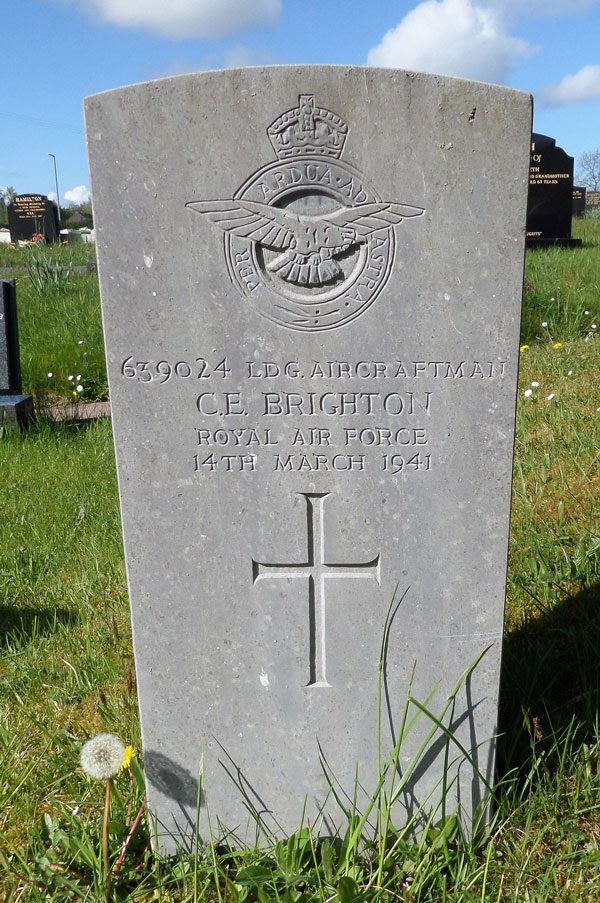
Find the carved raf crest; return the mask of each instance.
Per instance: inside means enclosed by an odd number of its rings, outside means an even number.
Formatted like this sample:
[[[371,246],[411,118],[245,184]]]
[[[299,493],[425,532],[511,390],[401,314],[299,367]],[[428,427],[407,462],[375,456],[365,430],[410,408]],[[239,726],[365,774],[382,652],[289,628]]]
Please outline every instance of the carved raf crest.
[[[339,116],[322,108],[315,108],[313,95],[300,95],[298,107],[284,113],[266,130],[279,160],[260,169],[229,199],[188,202],[187,207],[207,216],[225,232],[225,253],[231,278],[245,297],[267,318],[289,328],[305,331],[317,331],[339,327],[361,315],[374,301],[387,281],[395,255],[394,227],[405,218],[422,215],[423,208],[382,201],[358,172],[340,159],[348,129]]]

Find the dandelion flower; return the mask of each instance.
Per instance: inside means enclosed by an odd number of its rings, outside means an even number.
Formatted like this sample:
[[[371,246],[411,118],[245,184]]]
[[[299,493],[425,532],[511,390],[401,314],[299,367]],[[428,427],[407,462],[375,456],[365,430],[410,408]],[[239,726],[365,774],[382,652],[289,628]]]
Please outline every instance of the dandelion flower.
[[[531,389],[526,389],[524,392],[524,396],[527,397],[528,397],[532,396],[533,392],[533,390]]]
[[[96,736],[87,741],[81,749],[80,758],[80,765],[89,776],[99,779],[108,779],[119,771],[124,758],[125,750],[124,745],[118,737],[112,734],[107,733]]]
[[[77,394],[83,391],[83,386],[80,384],[79,383],[76,387]]]
[[[557,342],[553,344],[553,348],[556,349],[561,348],[563,345],[563,343],[559,342]]]
[[[134,747],[130,745],[125,748],[123,755],[123,759],[120,767],[123,770],[130,768],[132,758],[137,755],[137,751]]]
[[[523,352],[529,349],[529,345],[525,344],[520,347],[520,351]]]
[[[547,396],[547,400],[551,400],[555,397],[555,393],[551,393]]]
[[[531,386],[536,388],[539,387],[539,382],[537,381],[532,381],[531,384]]]

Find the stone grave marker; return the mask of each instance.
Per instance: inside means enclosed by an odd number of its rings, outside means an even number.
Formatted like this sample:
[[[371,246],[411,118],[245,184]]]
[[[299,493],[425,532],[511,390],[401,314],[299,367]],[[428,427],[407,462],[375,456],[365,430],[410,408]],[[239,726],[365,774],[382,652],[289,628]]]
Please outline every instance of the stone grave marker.
[[[36,194],[17,195],[7,208],[8,222],[12,242],[34,240],[36,236],[41,236],[47,242],[56,242],[59,237],[59,225],[57,207],[47,196]]]
[[[486,650],[458,695],[450,729],[473,757],[471,765],[451,743],[448,808],[460,807],[467,825],[493,775],[509,517],[531,113],[530,96],[481,83],[387,69],[296,66],[209,72],[131,86],[87,98],[85,105],[97,246],[149,800],[164,850],[191,843],[196,816],[197,780],[202,767],[201,829],[240,842],[254,840],[255,826],[244,804],[253,806],[266,828],[280,834],[298,829],[303,809],[319,834],[333,832],[345,821],[328,791],[320,750],[334,779],[351,796],[356,778],[371,793],[377,784],[379,660],[386,613],[393,604],[382,672],[382,751],[392,752],[414,664],[413,696],[422,701],[438,686],[430,707],[438,714],[461,674]],[[438,734],[409,780],[395,812],[397,823],[438,805],[446,742]],[[403,771],[432,724],[423,715],[401,749]]]
[[[572,216],[583,217],[585,213],[586,203],[586,195],[587,189],[583,186],[573,186],[572,205]]]
[[[529,194],[528,198],[526,243],[527,247],[541,247],[554,245],[571,246],[581,246],[581,239],[571,238],[571,224],[573,212],[573,174],[574,158],[570,156],[561,148],[557,146],[553,138],[534,132],[531,137],[531,152],[529,178]]]
[[[593,210],[597,209],[600,205],[600,191],[586,191],[586,210]]]
[[[16,302],[15,280],[0,280],[0,429],[8,427],[13,428],[23,424],[33,416],[33,403],[31,395],[22,395]]]

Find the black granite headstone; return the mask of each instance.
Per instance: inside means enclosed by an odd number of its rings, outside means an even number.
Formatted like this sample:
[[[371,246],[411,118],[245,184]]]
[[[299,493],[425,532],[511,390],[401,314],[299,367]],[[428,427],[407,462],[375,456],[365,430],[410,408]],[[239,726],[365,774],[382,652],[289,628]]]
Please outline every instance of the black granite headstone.
[[[572,216],[583,217],[585,213],[586,201],[586,187],[582,186],[573,186],[572,205]]]
[[[22,395],[19,347],[17,322],[15,280],[0,280],[0,429],[19,426],[28,421],[33,415],[33,404],[31,395]]]
[[[581,239],[571,239],[571,228],[573,197],[573,174],[574,158],[570,156],[561,148],[556,146],[555,139],[533,132],[531,147],[526,242],[526,247],[540,247],[553,245],[574,246],[581,244]]]
[[[57,206],[45,196],[37,194],[17,195],[8,206],[8,222],[12,242],[23,241],[31,241],[38,237],[48,242],[53,242],[59,240],[59,226]]]

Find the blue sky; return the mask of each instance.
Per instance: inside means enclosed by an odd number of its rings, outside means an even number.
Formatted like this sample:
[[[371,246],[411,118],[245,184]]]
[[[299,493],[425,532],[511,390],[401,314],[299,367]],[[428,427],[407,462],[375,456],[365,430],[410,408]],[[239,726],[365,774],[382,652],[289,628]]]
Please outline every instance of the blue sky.
[[[403,0],[0,0],[0,33],[2,37],[2,103],[0,107],[0,186],[11,185],[20,193],[54,193],[53,153],[56,157],[61,202],[84,200],[89,184],[81,110],[82,99],[89,94],[140,81],[203,69],[260,64],[329,63],[385,65],[495,82],[529,91],[535,96],[534,130],[553,136],[576,160],[583,152],[600,148],[600,0],[426,0],[420,4]]]

